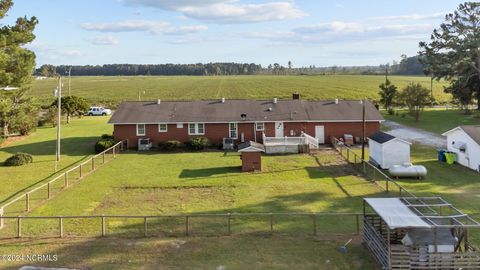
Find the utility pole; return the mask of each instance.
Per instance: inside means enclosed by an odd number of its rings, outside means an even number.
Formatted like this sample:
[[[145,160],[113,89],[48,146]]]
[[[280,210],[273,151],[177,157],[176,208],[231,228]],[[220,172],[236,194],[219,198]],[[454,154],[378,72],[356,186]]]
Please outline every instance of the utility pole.
[[[431,96],[433,99],[433,79],[434,81],[433,75],[431,75]]]
[[[366,101],[365,99],[361,101],[362,105],[362,125],[363,123],[362,132],[362,149],[361,156],[362,160],[365,160],[365,149],[366,131]]]
[[[388,63],[385,67],[385,84],[387,84],[388,78]]]
[[[60,75],[58,78],[58,85],[56,90],[57,102],[57,134],[56,149],[55,170],[56,172],[57,170],[57,164],[60,160],[61,154],[61,146],[60,142],[61,128],[61,107],[62,87],[62,79]]]

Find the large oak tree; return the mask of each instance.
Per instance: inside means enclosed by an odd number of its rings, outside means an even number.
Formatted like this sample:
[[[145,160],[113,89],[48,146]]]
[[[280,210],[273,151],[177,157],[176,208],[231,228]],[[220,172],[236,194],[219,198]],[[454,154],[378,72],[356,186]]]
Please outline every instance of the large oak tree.
[[[465,102],[469,100],[469,96],[476,96],[479,111],[480,109],[480,85],[477,83],[480,78],[480,2],[467,2],[460,4],[456,11],[445,16],[445,22],[440,25],[440,28],[434,30],[432,34],[429,42],[420,42],[422,60],[429,72],[435,79],[445,79],[451,81],[451,86],[446,88],[446,91],[452,93],[455,98],[461,102]]]

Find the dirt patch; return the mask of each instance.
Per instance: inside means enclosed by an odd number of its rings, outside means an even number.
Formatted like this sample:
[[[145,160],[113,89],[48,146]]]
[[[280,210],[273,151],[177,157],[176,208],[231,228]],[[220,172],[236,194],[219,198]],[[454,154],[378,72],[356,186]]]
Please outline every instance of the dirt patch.
[[[7,138],[7,139],[0,143],[0,148],[6,147],[11,144],[16,142],[21,141],[30,136],[28,135],[24,135],[26,136],[17,135],[19,136],[11,136]]]

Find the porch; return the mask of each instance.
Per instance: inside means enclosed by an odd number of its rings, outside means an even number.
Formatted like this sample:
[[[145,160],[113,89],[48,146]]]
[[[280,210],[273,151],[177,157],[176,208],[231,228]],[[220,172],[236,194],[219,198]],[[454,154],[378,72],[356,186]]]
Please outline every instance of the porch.
[[[311,149],[315,149],[319,148],[319,143],[317,139],[303,132],[302,132],[300,136],[292,137],[284,136],[286,137],[266,137],[264,132],[262,135],[263,143],[265,147],[265,152],[268,154],[294,153],[308,152],[310,148]]]

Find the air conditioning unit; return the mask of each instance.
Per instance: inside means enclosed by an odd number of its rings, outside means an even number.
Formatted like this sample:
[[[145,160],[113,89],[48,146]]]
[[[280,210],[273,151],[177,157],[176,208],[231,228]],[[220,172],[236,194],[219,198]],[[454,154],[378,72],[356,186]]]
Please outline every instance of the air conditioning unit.
[[[138,140],[138,149],[139,151],[143,151],[150,150],[152,146],[152,143],[149,138],[142,138]]]
[[[234,139],[230,138],[223,138],[223,150],[232,150],[234,149],[235,141]]]

